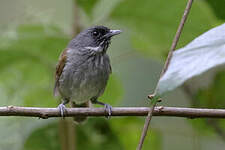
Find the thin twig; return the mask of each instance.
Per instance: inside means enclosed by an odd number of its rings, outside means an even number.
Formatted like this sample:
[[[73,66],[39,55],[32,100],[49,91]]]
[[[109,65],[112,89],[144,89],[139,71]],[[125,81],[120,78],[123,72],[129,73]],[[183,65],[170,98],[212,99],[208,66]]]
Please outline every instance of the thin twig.
[[[215,109],[193,108],[171,107],[167,107],[160,106],[156,107],[155,107],[153,112],[153,116],[170,116],[177,117],[198,118],[225,118],[225,109]],[[53,117],[62,117],[58,108],[49,108],[27,107],[9,106],[7,107],[0,107],[0,116],[15,116],[32,117],[36,117],[45,119]],[[105,108],[67,108],[64,117],[85,116],[104,116],[108,115],[107,111],[106,113],[104,109]],[[147,107],[113,107],[112,110],[112,116],[147,116],[151,108]]]
[[[79,11],[77,3],[77,0],[73,0],[73,5],[74,3],[73,8],[73,12],[74,10],[73,14],[74,20],[73,25],[73,29],[72,27],[73,31],[73,36],[75,36],[81,31],[80,20],[79,15]]]
[[[160,77],[161,78],[167,70],[170,63],[171,57],[172,59],[173,52],[175,49],[181,34],[183,28],[188,15],[190,11],[191,5],[192,7],[193,0],[189,0],[186,7],[182,18],[179,26],[177,30],[176,34],[172,43],[171,48],[168,55],[164,66],[161,72]],[[145,121],[144,127],[142,131],[142,133],[139,144],[137,148],[137,150],[141,150],[143,145],[144,140],[147,134],[148,129],[150,124],[150,122],[152,118],[152,114],[157,102],[157,101],[153,103],[151,111],[149,111],[148,115]],[[156,91],[158,84],[157,85],[155,89],[155,93],[154,91],[153,97],[156,93]],[[151,95],[147,96],[150,98],[153,96]]]
[[[146,138],[148,128],[153,114],[153,109],[157,108],[155,106],[154,104],[152,108],[151,106],[147,116],[145,120],[145,122],[141,137],[139,143],[138,148],[137,146],[137,150],[141,150],[144,142],[145,136]]]
[[[189,0],[186,7],[182,18],[180,24],[178,28],[175,36],[170,49],[169,54],[168,53],[167,59],[165,63],[164,67],[160,75],[161,78],[167,70],[170,63],[170,61],[172,57],[173,51],[175,50],[180,37],[182,30],[187,19],[187,17],[190,11],[193,1],[194,0]]]

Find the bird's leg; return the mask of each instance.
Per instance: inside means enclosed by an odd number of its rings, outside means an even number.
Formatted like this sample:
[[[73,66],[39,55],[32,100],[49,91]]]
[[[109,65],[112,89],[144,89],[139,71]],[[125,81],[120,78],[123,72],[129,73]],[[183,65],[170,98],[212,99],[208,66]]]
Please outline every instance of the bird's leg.
[[[64,117],[64,115],[66,111],[66,109],[65,105],[69,102],[69,99],[63,99],[62,103],[58,105],[59,110],[62,117],[63,119]]]
[[[106,104],[97,100],[97,98],[92,98],[91,100],[93,104],[97,104],[105,106],[104,107],[105,112],[109,113],[108,114],[107,118],[109,119],[112,113],[112,106],[108,104]]]

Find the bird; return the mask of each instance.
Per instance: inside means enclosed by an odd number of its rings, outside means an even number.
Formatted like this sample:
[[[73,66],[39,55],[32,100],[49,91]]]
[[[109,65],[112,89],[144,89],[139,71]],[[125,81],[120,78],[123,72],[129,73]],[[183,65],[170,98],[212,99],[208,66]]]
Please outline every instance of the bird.
[[[112,30],[107,27],[103,26],[93,26],[79,33],[76,37],[71,40],[65,49],[61,54],[59,58],[58,64],[56,65],[55,78],[54,92],[54,96],[61,96],[62,102],[58,106],[61,115],[63,118],[66,111],[65,104],[70,103],[71,107],[91,107],[91,104],[96,104],[103,105],[105,110],[109,118],[112,113],[112,106],[99,101],[98,98],[103,94],[107,84],[109,77],[112,72],[109,55],[106,53],[108,48],[111,43],[111,39],[112,37],[121,33],[121,30]],[[80,123],[85,121],[87,117],[83,116],[75,116],[74,119],[75,123]]]

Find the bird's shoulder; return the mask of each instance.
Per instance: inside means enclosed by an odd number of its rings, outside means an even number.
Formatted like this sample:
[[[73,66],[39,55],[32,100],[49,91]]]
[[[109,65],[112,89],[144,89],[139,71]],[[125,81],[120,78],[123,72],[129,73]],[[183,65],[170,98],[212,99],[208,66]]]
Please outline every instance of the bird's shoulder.
[[[55,78],[54,94],[56,96],[58,96],[58,91],[59,93],[58,89],[59,83],[59,79],[62,73],[67,60],[67,54],[69,49],[67,48],[63,51],[62,52],[59,57],[58,64],[56,65]]]

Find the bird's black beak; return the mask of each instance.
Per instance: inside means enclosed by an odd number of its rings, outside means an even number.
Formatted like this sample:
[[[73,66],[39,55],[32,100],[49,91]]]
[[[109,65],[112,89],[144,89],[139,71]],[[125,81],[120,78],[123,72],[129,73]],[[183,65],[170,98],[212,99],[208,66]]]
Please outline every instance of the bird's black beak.
[[[109,33],[108,33],[103,37],[106,38],[111,38],[112,36],[120,34],[122,31],[120,30],[110,30]]]

